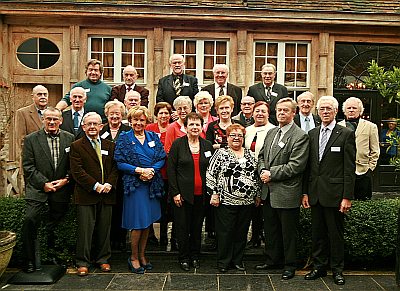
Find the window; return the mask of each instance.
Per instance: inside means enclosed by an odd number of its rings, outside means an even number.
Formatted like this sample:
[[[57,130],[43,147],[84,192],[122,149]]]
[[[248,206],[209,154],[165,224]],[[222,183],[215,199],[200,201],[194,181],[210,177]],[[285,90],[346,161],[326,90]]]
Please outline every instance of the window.
[[[276,82],[285,85],[288,89],[290,95],[294,97],[309,89],[310,45],[309,43],[295,42],[278,42],[256,41],[254,47],[254,82],[261,82],[261,67],[266,63],[272,63],[277,67]]]
[[[213,82],[213,76],[212,69],[215,64],[228,64],[228,41],[220,40],[194,40],[188,39],[182,40],[178,39],[173,41],[172,48],[173,53],[182,54],[185,58],[185,73],[197,77],[199,84],[208,84]]]
[[[60,56],[60,52],[56,44],[49,40],[44,38],[30,38],[22,43],[17,50],[17,57],[20,62],[24,65],[32,69],[46,69],[56,64]]]
[[[119,38],[107,37],[95,37],[89,37],[89,58],[95,58],[101,61],[104,67],[103,80],[110,83],[119,83],[123,80],[122,75],[123,69],[128,65],[133,65],[136,69],[138,73],[137,83],[145,83],[146,69],[146,40],[143,38],[131,38],[123,37]]]

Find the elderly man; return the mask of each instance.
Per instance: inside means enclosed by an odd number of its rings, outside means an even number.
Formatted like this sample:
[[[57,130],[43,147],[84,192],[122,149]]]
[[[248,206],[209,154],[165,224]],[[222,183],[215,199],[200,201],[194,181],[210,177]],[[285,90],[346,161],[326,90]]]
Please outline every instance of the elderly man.
[[[253,113],[255,102],[254,98],[250,96],[245,96],[241,101],[240,107],[241,109],[240,113],[232,118],[234,120],[240,121],[240,123],[247,127],[255,123],[253,116]]]
[[[358,98],[354,97],[349,97],[343,104],[342,108],[346,119],[338,123],[341,125],[347,127],[355,132],[356,152],[356,176],[354,194],[356,200],[364,200],[371,199],[372,195],[372,172],[376,168],[380,153],[378,127],[373,123],[363,119],[361,117],[363,113],[364,109],[362,101]]]
[[[270,113],[269,118],[269,122],[275,125],[278,125],[278,121],[277,123],[275,108],[278,100],[283,98],[288,97],[288,92],[286,87],[275,82],[276,72],[276,67],[272,64],[268,63],[264,65],[263,64],[261,72],[262,82],[249,87],[247,95],[254,97],[255,101],[265,101],[269,103]]]
[[[297,101],[299,110],[299,113],[295,115],[294,120],[295,124],[308,133],[308,131],[320,125],[321,121],[318,115],[312,114],[312,110],[314,106],[314,96],[311,92],[307,91],[301,94],[297,97]]]
[[[84,106],[87,98],[85,89],[81,87],[75,87],[70,91],[71,109],[63,111],[62,115],[63,117],[63,122],[60,127],[62,129],[71,133],[75,136],[75,139],[78,139],[85,135],[81,125],[81,122],[85,112]]]
[[[93,111],[98,113],[102,117],[102,121],[105,122],[106,118],[104,112],[104,105],[110,100],[111,94],[111,87],[102,81],[101,82],[101,77],[103,73],[103,67],[100,61],[95,59],[92,59],[87,62],[85,69],[85,73],[88,78],[73,85],[72,88],[77,87],[81,87],[85,89],[87,96],[87,101],[85,105],[85,110],[88,112]],[[63,110],[68,106],[71,105],[70,95],[69,91],[58,103],[56,106],[58,109]]]
[[[238,114],[240,110],[241,101],[242,97],[242,92],[241,88],[233,84],[227,82],[229,73],[229,69],[227,65],[223,64],[216,64],[213,68],[214,84],[207,85],[201,90],[207,91],[211,94],[215,104],[216,97],[224,95],[228,95],[232,97],[234,101],[234,107],[232,115],[233,116]],[[216,116],[216,112],[214,106],[211,111],[212,115]]]
[[[136,79],[137,81],[138,75],[137,71],[134,66],[129,65],[124,68],[123,73],[124,84],[115,86],[112,88],[111,95],[111,101],[116,99],[122,102],[124,102],[125,97],[128,92],[134,91],[139,93],[140,101],[140,105],[147,107],[149,102],[148,98],[149,96],[149,90],[143,87],[136,84]]]
[[[310,150],[306,174],[303,185],[303,196],[302,203],[304,208],[311,208],[312,238],[312,254],[314,267],[312,271],[305,275],[305,280],[314,280],[327,275],[328,262],[330,262],[334,283],[338,285],[345,285],[345,279],[342,273],[344,266],[344,215],[350,210],[353,196],[355,181],[355,159],[356,155],[355,136],[353,131],[337,124],[335,120],[338,110],[338,102],[333,96],[322,96],[317,103],[317,109],[323,125],[309,131],[310,143]]]
[[[184,74],[184,70],[185,62],[184,57],[180,54],[173,54],[169,60],[169,64],[172,71],[170,75],[165,76],[159,80],[158,84],[158,88],[156,98],[156,102],[166,102],[173,106],[173,102],[177,97],[182,96],[189,96],[193,100],[195,95],[198,93],[198,81],[195,77],[188,75]]]
[[[15,127],[17,144],[17,157],[19,158],[25,136],[40,129],[43,125],[42,121],[43,111],[47,108],[48,102],[48,92],[47,88],[41,85],[38,85],[33,88],[31,96],[32,96],[33,103],[25,107],[21,108],[16,111],[15,123]]]
[[[282,279],[288,280],[294,277],[296,268],[296,251],[297,227],[299,222],[300,206],[302,191],[303,172],[305,171],[307,163],[309,150],[309,138],[307,134],[294,124],[293,119],[296,113],[296,102],[290,98],[283,98],[278,101],[276,106],[277,116],[279,127],[270,130],[264,141],[264,145],[260,152],[258,159],[258,169],[263,186],[260,199],[264,201],[263,206],[265,240],[265,248],[266,260],[265,264],[256,266],[256,269],[266,269],[273,268],[284,263],[284,270],[282,274]]]
[[[37,261],[36,263],[35,249],[38,244],[37,239],[37,231],[40,224],[43,209],[47,209],[46,228],[48,235],[48,248],[53,249],[55,245],[54,229],[62,219],[68,210],[68,206],[72,192],[69,186],[69,156],[70,146],[74,139],[73,135],[65,131],[59,129],[62,119],[61,112],[57,109],[48,107],[43,113],[43,122],[44,128],[30,134],[26,136],[23,148],[23,157],[22,162],[25,180],[25,189],[26,211],[21,233],[25,262],[25,271],[29,273],[41,268]]]
[[[126,93],[126,94],[123,102],[126,108],[126,112],[130,112],[129,111],[132,107],[139,106],[141,103],[141,96],[139,92],[135,91],[130,91]]]
[[[77,239],[76,259],[78,267],[78,276],[87,276],[92,261],[98,264],[102,272],[110,272],[111,268],[108,261],[111,257],[110,236],[110,232],[112,212],[112,206],[116,201],[116,197],[115,190],[118,177],[118,172],[114,158],[114,143],[105,139],[100,139],[99,134],[102,128],[102,121],[100,115],[94,112],[89,112],[83,118],[83,129],[86,135],[73,143],[72,142],[70,155],[71,163],[71,172],[72,176],[76,182],[74,193],[75,203],[77,206],[77,218],[78,222]],[[92,244],[95,246],[92,252]]]

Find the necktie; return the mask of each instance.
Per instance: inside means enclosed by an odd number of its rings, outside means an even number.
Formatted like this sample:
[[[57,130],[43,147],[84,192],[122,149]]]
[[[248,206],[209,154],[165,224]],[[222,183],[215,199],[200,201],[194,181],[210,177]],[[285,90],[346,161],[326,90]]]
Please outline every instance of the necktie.
[[[322,129],[322,134],[320,143],[319,148],[319,161],[321,161],[323,155],[328,139],[328,132],[329,128],[326,127]]]
[[[39,108],[38,110],[38,114],[40,119],[42,119],[42,112]]]
[[[128,91],[132,90],[131,86],[128,85],[126,91],[126,92],[130,92]]]
[[[180,96],[181,90],[180,78],[178,77],[177,76],[174,82],[174,89],[177,97]]]
[[[75,111],[74,113],[73,124],[75,133],[76,133],[79,127],[79,113]]]
[[[271,87],[267,87],[266,90],[266,94],[267,102],[270,102],[271,100],[271,90],[272,88]]]
[[[102,175],[102,183],[104,183],[104,176],[103,165],[102,161],[101,148],[99,142],[97,140],[93,140],[94,148],[98,157],[100,164]]]
[[[310,129],[310,120],[308,116],[306,117],[305,118],[305,132],[308,132]]]
[[[224,95],[224,86],[222,86],[224,85],[220,86],[219,95],[220,96]]]

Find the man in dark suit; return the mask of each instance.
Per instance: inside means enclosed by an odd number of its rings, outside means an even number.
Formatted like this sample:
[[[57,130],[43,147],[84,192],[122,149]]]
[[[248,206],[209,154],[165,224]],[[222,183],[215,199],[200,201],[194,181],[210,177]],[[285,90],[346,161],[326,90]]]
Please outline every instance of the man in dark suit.
[[[189,96],[193,102],[194,97],[198,92],[198,81],[195,77],[185,74],[184,73],[184,69],[185,61],[183,56],[179,54],[173,54],[169,60],[170,67],[172,70],[172,74],[163,77],[159,80],[158,84],[158,88],[156,98],[156,102],[166,102],[173,106],[173,101],[179,96]],[[178,118],[175,112],[173,116],[174,121]]]
[[[307,91],[301,94],[297,97],[297,101],[299,109],[299,113],[295,115],[294,120],[295,124],[308,133],[308,131],[320,125],[321,123],[319,116],[312,113],[312,109],[314,108],[314,96],[311,92]]]
[[[40,224],[41,210],[47,208],[48,216],[46,222],[46,229],[49,235],[48,246],[50,249],[54,248],[55,239],[54,232],[56,225],[61,221],[68,209],[71,193],[71,189],[69,186],[69,156],[70,146],[74,139],[73,135],[65,131],[59,129],[62,119],[61,113],[58,109],[52,108],[47,108],[43,113],[43,122],[44,128],[30,134],[25,138],[22,163],[24,169],[26,210],[25,217],[21,232],[24,254],[26,261],[24,270],[29,273],[33,272],[37,269],[40,269],[40,262],[36,260],[35,253],[35,249],[39,245],[37,241],[37,230]]]
[[[138,77],[137,70],[133,66],[129,65],[124,68],[123,73],[124,84],[120,85],[117,85],[112,88],[111,95],[111,101],[116,99],[124,103],[125,95],[126,93],[133,90],[140,93],[141,99],[141,105],[147,107],[149,102],[148,98],[149,96],[149,90],[144,87],[137,85],[136,81]]]
[[[332,270],[334,283],[338,285],[345,285],[345,279],[342,273],[344,266],[344,216],[350,209],[353,196],[355,181],[355,159],[356,153],[355,136],[353,131],[336,123],[335,119],[338,109],[338,102],[333,96],[322,96],[317,103],[317,109],[322,121],[322,125],[309,131],[310,143],[310,152],[303,188],[303,207],[307,208],[311,206],[312,226],[312,253],[314,269],[304,276],[306,280],[314,280],[327,275],[326,270],[329,261]]]
[[[71,163],[71,172],[72,176],[76,182],[74,193],[74,201],[77,206],[77,218],[78,222],[76,259],[78,267],[78,276],[85,276],[88,274],[90,265],[92,261],[99,265],[102,272],[110,272],[111,268],[108,261],[111,256],[110,237],[110,232],[112,212],[112,206],[116,200],[115,190],[118,177],[118,172],[114,158],[114,143],[108,140],[100,139],[99,134],[102,127],[101,121],[101,116],[94,112],[88,112],[83,119],[83,129],[86,135],[73,143],[72,142],[70,155]],[[95,248],[92,252],[92,241]]]
[[[279,126],[271,130],[266,137],[258,158],[258,170],[263,184],[261,198],[263,205],[266,262],[261,265],[257,265],[255,269],[268,269],[284,263],[284,271],[282,274],[282,279],[287,280],[294,277],[296,268],[296,251],[297,227],[299,222],[300,206],[302,194],[302,186],[303,174],[307,164],[309,149],[309,138],[307,134],[294,124],[293,119],[296,112],[296,102],[290,98],[279,99],[276,108]]]
[[[207,91],[211,94],[215,103],[216,97],[224,95],[228,95],[232,97],[234,101],[234,107],[233,111],[232,116],[238,115],[240,111],[240,107],[242,96],[242,92],[241,88],[233,84],[227,82],[229,71],[228,65],[222,64],[216,64],[213,68],[213,72],[215,83],[206,86],[201,90]],[[214,116],[218,116],[214,107],[211,110],[211,114]]]
[[[25,136],[40,129],[43,125],[42,120],[43,111],[47,108],[48,102],[48,92],[47,88],[41,85],[38,85],[33,88],[32,93],[32,97],[33,103],[25,107],[21,108],[16,111],[15,122],[16,139],[17,141],[16,157],[19,159],[23,145],[23,141]]]
[[[81,87],[74,87],[70,92],[71,109],[63,111],[62,115],[63,117],[63,122],[60,127],[62,129],[69,132],[74,135],[76,140],[84,136],[84,132],[81,125],[81,122],[85,113],[84,106],[86,102],[87,97],[85,89]]]
[[[278,125],[278,121],[277,123],[275,108],[278,100],[283,98],[288,97],[288,92],[286,87],[282,85],[278,84],[274,82],[276,75],[276,67],[272,64],[268,63],[262,66],[261,75],[263,82],[250,86],[247,95],[254,97],[255,101],[265,101],[269,104],[270,112],[269,118],[269,122],[275,125]]]

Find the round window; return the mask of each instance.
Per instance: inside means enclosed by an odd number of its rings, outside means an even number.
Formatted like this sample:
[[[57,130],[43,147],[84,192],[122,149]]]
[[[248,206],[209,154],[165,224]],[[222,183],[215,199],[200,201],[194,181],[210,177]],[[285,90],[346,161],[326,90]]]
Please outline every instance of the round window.
[[[20,62],[24,65],[30,68],[35,69],[45,69],[50,67],[54,65],[58,60],[60,56],[60,52],[56,44],[49,40],[44,38],[30,38],[22,43],[17,50],[17,57]]]

